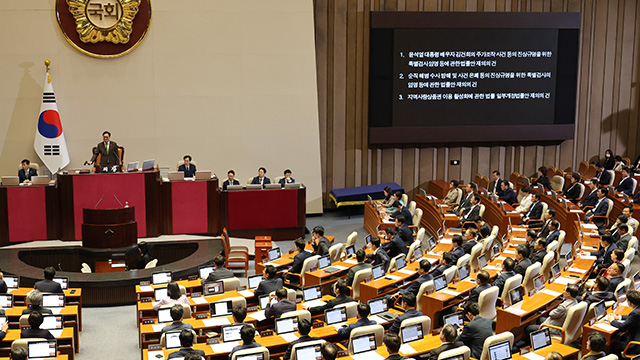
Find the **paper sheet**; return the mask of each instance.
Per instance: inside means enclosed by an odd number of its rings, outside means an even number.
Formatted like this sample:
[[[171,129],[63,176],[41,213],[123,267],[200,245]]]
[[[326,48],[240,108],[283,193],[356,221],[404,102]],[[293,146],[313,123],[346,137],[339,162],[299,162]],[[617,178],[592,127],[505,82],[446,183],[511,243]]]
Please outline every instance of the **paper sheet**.
[[[246,297],[250,297],[254,296],[254,293],[252,291],[248,290],[243,290],[238,292],[240,295],[246,298]]]
[[[143,292],[152,292],[154,291],[153,287],[149,285],[150,286],[140,286],[140,291]]]
[[[411,275],[415,273],[416,272],[406,268],[404,269],[398,271],[398,272]]]
[[[386,275],[385,277],[393,281],[396,281],[401,279],[401,277],[396,275]]]
[[[587,272],[587,270],[585,270],[573,267],[570,267],[568,270],[568,271],[576,273],[583,274]],[[595,257],[593,257],[594,259],[595,261]]]
[[[379,354],[375,351],[369,351],[363,353],[351,355],[352,360],[383,360],[386,358]]]
[[[483,268],[486,270],[493,270],[498,271],[502,270],[502,267],[500,267],[492,265],[488,265]]]
[[[340,323],[333,324],[330,326],[333,326],[336,330],[337,331],[344,326],[348,325],[347,324],[346,322],[344,322]]]
[[[529,353],[522,355],[524,357],[530,360],[544,360],[545,358],[546,357],[537,354],[533,352],[529,352]]]
[[[225,325],[229,325],[231,324],[229,320],[225,317],[218,317],[220,318],[216,318],[206,319],[202,320],[203,324],[207,327],[220,326]]]
[[[208,302],[205,297],[199,296],[201,297],[191,298],[191,299],[194,303],[195,304],[204,304],[208,303]]]
[[[399,350],[399,353],[405,355],[411,355],[416,353],[417,352],[411,345],[407,343],[408,344],[402,344]]]
[[[452,239],[448,238],[444,239],[444,237],[441,241],[440,239],[440,243],[443,244],[450,244],[452,243]]]
[[[253,313],[249,314],[248,316],[258,321],[262,321],[266,319],[265,312],[264,310],[260,310],[260,311]]]
[[[614,332],[618,330],[619,329],[607,323],[603,322],[602,323],[598,323],[594,325],[594,327],[599,328],[605,331],[610,332]]]
[[[344,261],[345,263],[354,264],[354,265],[358,263],[356,259],[348,259]]]
[[[554,291],[547,289],[542,289],[541,292],[554,297],[560,297],[558,296],[563,295],[559,292]]]
[[[441,293],[450,295],[455,296],[461,295],[460,294],[460,292],[455,291],[447,289],[445,289],[441,291]]]
[[[163,360],[165,359],[164,355],[164,351],[160,350],[156,351],[149,351],[148,354],[148,359],[152,359]]]
[[[387,322],[387,321],[377,316],[378,315],[372,315],[374,316],[370,316],[369,319],[374,321],[378,324],[383,324]]]
[[[213,352],[214,353],[229,353],[235,346],[240,345],[240,342],[228,342],[226,343],[221,343],[210,345]]]
[[[169,323],[164,323],[162,324],[153,324],[152,327],[154,331],[155,332],[159,332]]]
[[[582,227],[588,229],[592,229],[597,230],[598,227],[594,224],[586,223],[582,223]]]
[[[345,270],[349,268],[341,265],[332,265],[330,266],[340,270]]]
[[[594,252],[598,250],[598,249],[594,247],[582,246],[581,249],[581,251]]]
[[[515,251],[511,250],[503,250],[502,253],[515,255]]]
[[[296,334],[292,332],[293,333],[288,333],[280,335],[287,343],[290,343],[294,341],[299,339],[299,338]]]
[[[577,283],[579,279],[575,279],[563,277],[560,277],[553,281],[563,285],[573,284]]]
[[[314,301],[304,302],[302,305],[303,307],[308,309],[309,308],[317,307],[326,305],[326,302],[321,300],[312,300]]]

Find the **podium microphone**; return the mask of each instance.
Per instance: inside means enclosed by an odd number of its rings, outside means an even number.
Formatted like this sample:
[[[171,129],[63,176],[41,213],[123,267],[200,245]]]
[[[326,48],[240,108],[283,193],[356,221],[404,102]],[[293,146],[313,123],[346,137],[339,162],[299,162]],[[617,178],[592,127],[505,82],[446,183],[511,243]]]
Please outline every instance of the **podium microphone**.
[[[94,210],[98,205],[102,200],[103,200],[104,196],[103,194],[101,198],[94,206]]]
[[[113,194],[113,196],[124,209],[124,206],[119,200],[115,194]]]

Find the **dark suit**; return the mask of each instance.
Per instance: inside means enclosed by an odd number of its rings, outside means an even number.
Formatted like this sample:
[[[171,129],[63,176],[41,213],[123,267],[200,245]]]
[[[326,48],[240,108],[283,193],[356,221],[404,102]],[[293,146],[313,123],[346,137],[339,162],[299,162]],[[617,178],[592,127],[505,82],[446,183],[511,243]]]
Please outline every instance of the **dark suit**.
[[[616,244],[617,248],[622,249],[620,250],[626,251],[628,247],[628,244],[632,237],[630,233],[628,233],[618,238]]]
[[[383,360],[411,360],[411,358],[408,358],[397,353],[395,354],[391,354]]]
[[[457,264],[458,259],[465,255],[466,253],[465,249],[461,246],[459,246],[454,249],[451,252],[453,256],[453,263],[455,263]]]
[[[463,249],[466,254],[470,254],[472,250],[473,247],[478,244],[476,240],[475,239],[471,239],[471,240],[465,242],[462,246]]]
[[[229,185],[240,185],[239,181],[234,179],[232,184],[230,184],[229,180],[228,179],[223,182],[223,190],[227,190],[227,188]]]
[[[611,180],[611,176],[609,172],[607,170],[603,170],[597,177],[598,181],[600,185],[607,185],[609,184]]]
[[[611,322],[611,325],[618,328],[621,332],[628,331],[627,339],[624,346],[631,341],[640,341],[640,307],[634,308],[629,315],[623,315],[621,320],[615,320]],[[638,345],[630,346],[629,353],[632,354],[638,354]]]
[[[433,278],[432,274],[428,273],[429,274],[422,275],[411,283],[406,289],[400,291],[400,294],[408,293],[412,293],[417,296],[420,288],[422,284],[433,279]]]
[[[320,339],[317,337],[311,337],[307,335],[303,335],[298,338],[298,339],[293,341],[289,343],[289,345],[284,355],[283,356],[283,360],[289,360],[291,357],[292,350],[294,346],[295,345],[301,343],[313,341]]]
[[[620,276],[611,277],[609,280],[610,281],[609,286],[607,289],[608,292],[614,293],[618,285],[623,281],[624,281],[624,277],[620,275]]]
[[[150,254],[147,253],[142,256],[137,265],[137,268],[140,269],[144,269],[147,263],[148,263],[152,260]]]
[[[480,205],[479,203],[477,204],[472,206],[466,210],[462,216],[462,222],[469,221],[476,221],[480,216]]]
[[[470,293],[467,303],[470,302],[478,302],[480,294],[485,290],[491,288],[491,284],[483,284],[475,287]]]
[[[403,314],[397,317],[396,318],[393,323],[389,329],[389,332],[392,333],[398,334],[400,330],[400,328],[402,321],[411,318],[421,316],[423,316],[423,313],[412,308],[407,310],[403,313]]]
[[[581,201],[583,210],[587,206],[591,207],[595,206],[598,201],[597,193],[597,189],[588,193],[582,201]]]
[[[161,333],[166,333],[170,331],[174,331],[186,329],[189,330],[193,330],[193,326],[190,324],[186,324],[180,320],[181,321],[175,321],[172,323],[162,328]]]
[[[188,348],[181,348],[177,351],[173,352],[168,355],[168,359],[185,357],[188,353],[192,351],[197,353],[203,358],[205,358],[205,354],[203,350],[195,350],[190,347]]]
[[[362,262],[364,263],[359,263],[350,268],[349,270],[345,281],[347,286],[348,286],[352,287],[355,274],[357,271],[365,269],[370,269],[372,268],[371,264],[369,264]]]
[[[577,184],[579,183],[574,183],[566,190],[563,193],[566,198],[570,200],[575,200],[579,198],[581,190],[581,187]]]
[[[441,265],[434,270],[430,273],[433,277],[433,278],[443,275],[444,271],[451,267],[452,265],[452,264],[450,265]]]
[[[256,298],[263,295],[267,295],[283,287],[283,282],[281,278],[275,278],[273,279],[265,279],[260,282],[258,286],[254,292]]]
[[[260,178],[261,177],[257,176],[255,177],[254,177],[251,183],[252,184],[261,184]],[[269,178],[265,176],[263,179],[262,184],[264,188],[264,185],[269,184],[271,183]]]
[[[616,191],[623,192],[628,195],[632,195],[633,185],[633,181],[631,177],[627,177],[627,178],[621,180],[619,184],[615,189]]]
[[[469,208],[471,205],[471,200],[473,197],[473,193],[465,193],[461,202],[458,209],[457,208],[456,213],[459,215],[463,213],[465,209]]]
[[[517,263],[517,264],[514,269],[514,271],[518,274],[522,275],[524,279],[526,270],[531,264],[532,266],[532,261],[528,258],[524,258],[524,259]]]
[[[28,329],[26,328],[21,330],[21,333],[20,337],[24,339],[25,338],[42,338],[50,340],[55,340],[55,337],[48,331],[50,330],[40,329]]]
[[[510,205],[512,205],[517,202],[517,197],[513,189],[509,188],[502,192],[504,193],[499,197],[499,198],[503,200],[509,204]]]
[[[210,273],[206,279],[202,279],[201,282],[204,286],[205,283],[215,282],[224,279],[233,278],[234,276],[233,272],[230,270],[223,267],[216,269]]]
[[[338,334],[344,338],[348,338],[352,330],[358,327],[374,325],[378,325],[375,321],[371,320],[368,318],[360,318],[356,322],[340,328],[338,330]]]
[[[229,354],[228,358],[231,359],[233,355],[236,351],[248,349],[262,347],[262,345],[261,345],[254,340],[252,343],[248,344],[244,344],[244,343],[241,345],[235,346]]]
[[[442,352],[458,348],[459,347],[464,346],[464,343],[463,343],[459,341],[455,341],[452,343],[443,343],[437,348],[431,351],[428,355],[428,360],[437,360],[439,356]]]
[[[196,172],[196,167],[194,164],[190,164],[188,168],[184,165],[186,164],[183,164],[179,166],[178,171],[180,171],[184,172],[184,177],[187,178],[191,178],[195,176]]]
[[[49,280],[45,279],[35,283],[34,288],[38,290],[43,293],[50,293],[63,294],[63,292],[62,288],[60,284],[52,280]]]
[[[340,294],[339,296],[326,302],[326,304],[325,305],[312,308],[309,309],[309,310],[313,316],[314,315],[323,314],[325,310],[332,309],[336,306],[342,304],[352,302],[355,300],[352,297]]]
[[[536,251],[531,257],[531,262],[533,263],[537,262],[541,264],[543,263],[544,256],[546,256],[546,249],[541,249],[543,250]]]
[[[375,254],[368,254],[365,256],[369,259],[373,259],[373,266],[380,265],[378,264],[383,264],[383,268],[386,274],[387,270],[388,271],[390,259],[388,255],[382,248],[378,248],[374,253]]]
[[[474,319],[465,325],[462,332],[456,340],[462,342],[471,349],[471,358],[480,359],[482,352],[485,340],[489,337],[493,335],[492,326],[492,321],[489,319],[485,319],[477,315]]]
[[[102,156],[98,165],[104,166],[109,165],[121,165],[121,160],[119,156],[118,149],[118,145],[114,141],[110,141],[108,152],[104,142],[101,142],[96,145],[96,150],[91,160],[92,161],[96,161],[98,155]]]
[[[390,215],[389,219],[394,220],[398,215],[402,215],[405,219],[406,224],[409,225],[413,225],[412,221],[413,221],[411,213],[406,206],[403,206],[400,211],[397,211]]]
[[[295,183],[295,179],[294,178],[290,178],[288,181],[286,178],[283,178],[279,180],[279,184],[283,187],[288,183]]]
[[[541,202],[537,200],[537,202],[531,204],[531,205],[528,212],[526,213],[524,218],[527,219],[541,219],[543,207]]]
[[[503,291],[506,280],[513,276],[517,274],[513,271],[504,271],[499,275],[498,275],[493,285],[499,288],[499,296],[502,296]]]
[[[301,271],[305,260],[310,257],[314,255],[306,251],[301,251],[303,252],[300,252],[294,256],[294,260],[292,266],[289,270],[290,273],[300,274]]]
[[[399,236],[402,240],[406,246],[410,246],[414,239],[413,236],[413,232],[406,223],[397,228],[396,232],[396,236]]]
[[[499,178],[495,181],[493,181],[489,183],[489,192],[494,193],[499,196],[499,197],[503,195],[503,191],[501,187],[501,185],[504,180],[503,180]]]
[[[596,264],[598,267],[598,271],[603,268],[608,268],[614,262],[611,258],[611,253],[612,255],[613,250],[617,249],[617,245],[613,242],[608,248],[601,247],[597,252],[591,252],[590,255],[597,257]]]
[[[608,206],[609,203],[606,197],[601,199],[593,209],[589,210],[585,216],[585,220],[594,222],[593,223],[600,228],[600,227],[604,226],[606,220],[603,218],[593,218],[593,216],[607,216]]]
[[[616,297],[614,296],[613,292],[607,291],[596,291],[594,292],[588,292],[585,297],[584,300],[588,305],[604,300],[605,302],[610,301],[615,301]]]
[[[31,180],[32,177],[38,175],[36,170],[32,168],[28,168],[28,170],[26,174],[24,169],[20,169],[18,172],[19,182],[22,183],[26,180]]]
[[[294,311],[296,310],[296,303],[286,299],[282,299],[284,300],[279,300],[277,304],[272,305],[268,303],[265,309],[265,316],[268,318],[273,317],[277,319],[281,317],[281,315],[287,312]]]
[[[407,255],[408,249],[403,240],[396,234],[392,238],[389,242],[382,243],[380,247],[386,251],[390,258],[392,258],[400,254]]]
[[[549,225],[551,221],[552,220],[546,220],[543,225],[539,233],[538,234],[538,238],[541,238],[546,239],[549,234],[550,228],[549,230]],[[531,252],[530,253],[531,255]]]
[[[560,234],[559,230],[552,231],[554,232],[549,233],[545,240],[547,244],[549,244],[554,241],[557,241],[559,238],[559,234]]]
[[[546,176],[541,176],[535,180],[534,185],[537,184],[539,184],[543,186],[545,190],[552,190],[550,181],[548,177]]]
[[[321,238],[317,240],[317,244],[316,245],[316,241],[312,242],[313,249],[316,254],[317,255],[321,256],[329,254],[329,248],[331,247],[331,243],[330,240],[323,236]]]
[[[0,279],[0,294],[6,294],[8,290],[8,288],[4,280]]]

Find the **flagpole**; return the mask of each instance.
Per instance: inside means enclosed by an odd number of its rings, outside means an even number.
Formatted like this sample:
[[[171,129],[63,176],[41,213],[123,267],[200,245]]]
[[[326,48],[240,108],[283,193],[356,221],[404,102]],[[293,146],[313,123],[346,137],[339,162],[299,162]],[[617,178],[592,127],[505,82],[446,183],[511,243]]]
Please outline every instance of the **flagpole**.
[[[51,61],[47,59],[47,60],[44,61],[45,67],[46,65],[47,82],[49,83],[51,82],[50,71],[50,67]]]

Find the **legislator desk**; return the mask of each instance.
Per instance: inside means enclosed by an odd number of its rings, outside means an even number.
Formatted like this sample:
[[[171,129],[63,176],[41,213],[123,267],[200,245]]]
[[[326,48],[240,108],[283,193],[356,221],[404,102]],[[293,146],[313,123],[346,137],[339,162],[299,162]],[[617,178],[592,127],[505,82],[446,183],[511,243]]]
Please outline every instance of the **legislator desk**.
[[[86,248],[96,248],[101,249],[130,247],[136,245],[138,237],[137,228],[137,224],[135,220],[135,206],[127,206],[123,207],[108,209],[99,209],[83,208],[82,239],[82,246]]]
[[[161,186],[162,194],[162,234],[202,234],[206,233],[215,234],[219,234],[222,229],[220,222],[220,192],[217,178],[204,181],[199,180],[193,181],[175,181],[163,182]]]
[[[580,219],[581,221],[584,217],[584,212],[576,205],[569,201],[567,203],[569,209],[565,208],[564,204],[553,199],[550,191],[541,192],[538,186],[538,190],[534,189],[533,191],[538,192],[541,196],[541,201],[547,204],[549,209],[553,208],[556,212],[554,218],[559,221],[561,225],[560,230],[564,230],[566,233],[565,241],[572,242],[579,237],[579,232],[575,232],[576,228],[569,225]],[[544,213],[542,218],[544,219]]]
[[[62,330],[60,335],[56,334],[54,336],[57,341],[58,351],[61,354],[65,354],[69,359],[73,360],[76,350],[80,347],[75,345],[75,340],[73,335],[74,331],[72,327],[64,327]],[[22,338],[21,337],[21,329],[9,329],[6,333],[5,337],[0,341],[0,354],[5,355],[9,355],[12,341]],[[53,331],[55,334],[56,330]]]
[[[444,199],[450,189],[450,185],[449,182],[442,180],[432,180],[430,181],[429,182],[428,193],[429,193],[435,196],[440,199]]]
[[[485,195],[481,195],[481,203],[486,208],[482,217],[488,224],[498,226],[499,230],[499,235],[503,235],[507,233],[509,226],[518,225],[521,221],[520,215],[515,210],[512,206],[502,200],[498,200],[495,202]]]
[[[38,240],[57,239],[59,230],[58,192],[54,186],[29,185],[31,186],[0,186],[0,244],[8,244],[12,242],[33,241]]]
[[[79,337],[79,314],[77,306],[66,306],[62,308],[61,307],[59,313],[53,313],[56,315],[61,315],[63,318],[63,325],[66,329],[68,327],[73,328],[73,339],[75,348],[75,352],[79,352],[79,344],[80,346]],[[7,317],[9,324],[19,324],[19,319],[22,314],[22,311],[27,308],[23,306],[14,306],[13,308],[9,308],[5,309],[5,316]]]
[[[384,212],[384,210],[380,208],[376,205],[366,202],[364,205],[364,227],[366,232],[374,236],[378,236],[377,229],[379,225],[381,231],[384,231],[388,227],[395,227],[395,221],[384,221],[381,215],[381,211]]]
[[[459,227],[459,218],[448,205],[444,204],[442,200],[431,197],[426,197],[422,195],[416,195],[415,199],[416,203],[416,207],[423,210],[423,214],[420,226],[425,228],[430,234],[437,234],[441,228],[444,232],[443,224],[445,228],[455,228]]]
[[[222,226],[227,228],[230,236],[253,238],[258,235],[269,235],[274,240],[294,239],[300,237],[304,237],[306,220],[306,189],[303,185],[300,189],[275,189],[253,190],[222,191],[221,204],[221,220]]]
[[[611,325],[610,323],[605,321],[606,317],[591,325],[588,321],[583,327],[582,342],[582,348],[585,349],[588,336],[592,332],[599,332],[606,338],[607,342],[607,352],[611,351],[610,350],[611,344],[615,341],[619,334],[619,330]],[[606,312],[608,314],[613,313],[619,315],[627,315],[634,309],[630,307],[620,304],[614,311],[610,306]]]
[[[282,248],[281,249],[281,258],[276,260],[272,262],[267,261],[266,263],[260,262],[256,263],[255,274],[260,274],[263,272],[267,265],[272,265],[280,271],[284,267],[292,266],[295,256],[298,252],[294,250],[296,249],[292,242],[292,250],[288,251]],[[313,253],[314,250],[311,244],[307,243],[305,246],[305,251]],[[324,236],[333,244],[335,237],[333,236]]]
[[[82,331],[82,288],[70,288],[63,291],[65,296],[65,305],[77,306],[78,316],[78,323],[79,331]],[[27,294],[33,290],[33,288],[25,287],[21,287],[12,291],[11,293],[14,297],[14,306],[26,306],[26,298]]]

